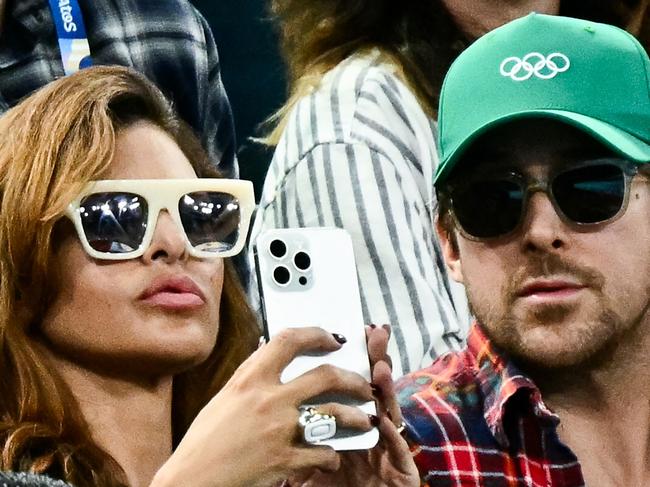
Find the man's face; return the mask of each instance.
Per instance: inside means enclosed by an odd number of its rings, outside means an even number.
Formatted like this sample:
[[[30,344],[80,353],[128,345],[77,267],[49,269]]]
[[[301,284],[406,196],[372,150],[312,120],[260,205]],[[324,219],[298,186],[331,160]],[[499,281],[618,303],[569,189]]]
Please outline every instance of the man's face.
[[[624,335],[643,323],[649,324],[650,276],[650,187],[646,176],[636,175],[632,181],[627,209],[621,217],[609,223],[580,227],[560,218],[546,193],[537,190],[529,197],[522,225],[510,236],[484,241],[470,240],[456,230],[457,247],[452,244],[444,232],[440,232],[447,262],[455,279],[465,284],[473,311],[493,341],[511,355],[537,367],[556,368],[579,365],[598,358]],[[531,179],[545,179],[547,175],[582,160],[609,156],[608,150],[581,132],[566,125],[548,120],[517,122],[494,130],[477,141],[454,173],[454,178],[513,170]]]

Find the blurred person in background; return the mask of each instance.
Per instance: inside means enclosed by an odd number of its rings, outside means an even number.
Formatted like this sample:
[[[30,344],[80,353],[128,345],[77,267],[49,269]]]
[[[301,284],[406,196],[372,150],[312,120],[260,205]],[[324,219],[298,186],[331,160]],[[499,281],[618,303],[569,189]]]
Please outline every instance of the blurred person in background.
[[[395,377],[430,364],[436,357],[461,347],[471,320],[463,288],[449,280],[433,225],[437,199],[431,185],[438,163],[435,129],[437,104],[443,77],[456,56],[472,41],[494,27],[533,11],[574,16],[614,23],[648,40],[647,0],[591,2],[550,0],[444,0],[424,1],[272,0],[269,7],[278,24],[282,48],[289,72],[289,99],[275,117],[275,127],[265,141],[276,148],[266,179],[251,239],[267,228],[332,225],[349,230],[353,239],[365,319],[370,323],[391,323],[393,333],[389,347]]]

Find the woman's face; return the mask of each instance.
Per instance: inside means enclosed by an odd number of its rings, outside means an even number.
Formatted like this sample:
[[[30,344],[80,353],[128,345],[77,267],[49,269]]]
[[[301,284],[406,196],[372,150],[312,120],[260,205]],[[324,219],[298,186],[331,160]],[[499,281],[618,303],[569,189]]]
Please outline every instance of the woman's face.
[[[57,357],[101,373],[155,378],[184,370],[206,359],[215,345],[219,322],[219,312],[224,270],[222,259],[201,260],[190,257],[186,250],[183,234],[165,210],[159,216],[151,244],[142,257],[123,261],[96,261],[85,253],[71,223],[67,225],[55,245],[56,250],[52,273],[55,296],[43,319],[41,328],[46,347]],[[150,123],[140,122],[120,132],[117,137],[115,155],[105,179],[160,179],[197,177],[190,163],[175,142],[164,132]]]

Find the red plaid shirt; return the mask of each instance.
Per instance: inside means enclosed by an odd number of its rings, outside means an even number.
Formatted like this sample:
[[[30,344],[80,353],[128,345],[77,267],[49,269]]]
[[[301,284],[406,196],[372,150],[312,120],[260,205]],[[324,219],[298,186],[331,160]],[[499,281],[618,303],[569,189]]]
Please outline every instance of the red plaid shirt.
[[[543,404],[539,389],[493,346],[477,324],[470,331],[466,349],[444,355],[430,367],[407,375],[397,382],[398,395],[416,463],[421,474],[423,485],[442,487],[573,487],[585,486],[577,457],[559,440],[556,430],[560,419]]]

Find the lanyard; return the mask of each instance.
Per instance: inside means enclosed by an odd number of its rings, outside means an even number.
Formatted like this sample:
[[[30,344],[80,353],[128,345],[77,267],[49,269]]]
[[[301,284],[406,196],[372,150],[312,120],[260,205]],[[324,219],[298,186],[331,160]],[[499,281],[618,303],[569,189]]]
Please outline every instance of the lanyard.
[[[81,11],[77,0],[49,0],[49,3],[56,29],[61,56],[65,75],[69,75],[81,69],[92,65],[90,50]]]

